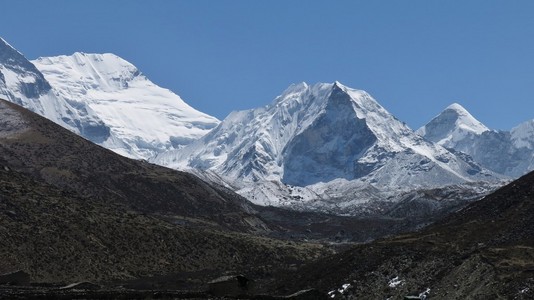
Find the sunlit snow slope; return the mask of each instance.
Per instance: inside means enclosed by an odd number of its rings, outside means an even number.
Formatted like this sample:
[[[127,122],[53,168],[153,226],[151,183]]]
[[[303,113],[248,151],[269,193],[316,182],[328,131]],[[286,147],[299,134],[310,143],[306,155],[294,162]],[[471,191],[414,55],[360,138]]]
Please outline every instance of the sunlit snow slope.
[[[70,56],[64,56],[41,58],[31,62],[4,40],[0,38],[0,97],[29,109],[96,143],[129,157],[147,159],[163,151],[180,148],[205,134],[219,123],[217,119],[196,110],[188,105],[177,95],[152,83],[135,66],[113,54],[92,54],[76,53]]]
[[[180,97],[169,90],[156,85],[147,78],[132,64],[113,54],[94,54],[76,53],[70,56],[44,57],[32,61],[52,86],[57,96],[69,103],[76,103],[87,106],[110,130],[110,137],[98,143],[104,146],[126,156],[138,158],[148,158],[165,150],[180,148],[205,134],[219,123],[217,119],[194,109],[183,101]]]
[[[103,141],[110,137],[109,129],[84,103],[78,102],[70,102],[62,99],[38,69],[21,54],[5,41],[0,38],[0,97],[20,105],[42,115],[55,122],[93,141],[98,142]]]

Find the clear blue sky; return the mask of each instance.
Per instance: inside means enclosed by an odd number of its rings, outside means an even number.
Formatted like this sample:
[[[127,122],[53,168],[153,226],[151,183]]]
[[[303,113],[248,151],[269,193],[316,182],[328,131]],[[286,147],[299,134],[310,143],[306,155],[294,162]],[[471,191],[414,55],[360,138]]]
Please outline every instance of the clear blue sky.
[[[339,81],[351,87],[368,91],[388,110],[415,129],[424,124],[452,102],[459,102],[490,128],[507,129],[534,117],[534,1],[453,0],[365,1],[299,1],[286,0],[252,1],[191,0],[187,1],[83,1],[61,0],[47,1],[3,0],[1,4],[0,35],[30,59],[79,51],[93,53],[112,52],[133,63],[154,82],[175,92],[195,108],[222,119],[231,111],[267,105],[291,83],[305,81],[310,83]]]

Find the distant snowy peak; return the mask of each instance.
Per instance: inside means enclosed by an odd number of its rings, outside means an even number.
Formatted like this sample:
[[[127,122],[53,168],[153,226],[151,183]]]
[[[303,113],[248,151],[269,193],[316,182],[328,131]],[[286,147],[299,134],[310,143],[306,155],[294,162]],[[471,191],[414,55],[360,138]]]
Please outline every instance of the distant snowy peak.
[[[87,114],[96,116],[111,130],[107,139],[95,141],[103,146],[129,157],[147,159],[163,151],[180,148],[201,137],[220,122],[217,119],[194,109],[186,103],[177,95],[170,90],[159,87],[142,74],[133,64],[113,54],[97,54],[75,53],[69,56],[42,57],[32,61],[53,86],[56,94],[67,102],[86,108]]]
[[[490,130],[486,126],[472,116],[464,107],[457,103],[454,103],[446,108],[446,111],[452,111],[456,113],[457,117],[456,125],[464,130],[474,132],[472,133],[480,134],[483,132]]]
[[[515,127],[511,131],[511,138],[513,145],[517,148],[525,148],[529,149],[534,150],[534,120],[529,120]]]
[[[390,150],[399,150],[403,147],[398,147],[398,145],[403,143],[403,139],[391,140],[412,131],[398,120],[386,110],[373,98],[365,91],[351,88],[344,85],[337,81],[333,83],[318,83],[314,85],[309,85],[305,83],[301,83],[292,85],[282,93],[282,95],[276,98],[272,106],[266,109],[276,115],[285,115],[287,116],[296,114],[299,125],[294,134],[298,134],[313,122],[317,122],[318,117],[325,115],[330,111],[334,111],[339,114],[338,116],[332,115],[332,119],[328,122],[334,122],[338,119],[343,117],[351,119],[352,118],[363,120],[366,126],[377,138],[379,143]]]
[[[417,130],[417,133],[425,137],[426,139],[444,146],[454,148],[454,144],[459,141],[470,135],[478,135],[490,130],[486,126],[476,119],[463,107],[460,104],[454,103],[449,106],[437,116],[430,121],[429,123]]]
[[[450,149],[467,154],[478,164],[496,173],[512,177],[519,177],[534,169],[534,120],[525,122],[509,131],[490,130],[467,112],[464,108],[454,103],[417,132],[427,139]]]

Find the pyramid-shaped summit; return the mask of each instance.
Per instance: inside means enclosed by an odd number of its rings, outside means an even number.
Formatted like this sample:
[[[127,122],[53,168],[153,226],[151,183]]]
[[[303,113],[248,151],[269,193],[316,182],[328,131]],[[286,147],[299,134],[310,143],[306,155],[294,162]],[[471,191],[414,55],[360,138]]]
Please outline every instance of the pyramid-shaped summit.
[[[425,137],[426,139],[446,147],[453,147],[453,144],[469,135],[478,135],[489,130],[487,127],[471,115],[464,107],[457,103],[453,103],[445,109],[428,123],[417,131],[417,133]]]
[[[180,150],[164,153],[155,159],[156,163],[180,169],[188,169],[215,174],[246,194],[259,195],[253,189],[264,189],[262,183],[307,187],[319,184],[323,186],[338,180],[376,184],[390,188],[414,186],[423,184],[432,186],[447,183],[459,183],[478,180],[487,174],[480,167],[457,156],[445,149],[427,141],[394,117],[366,92],[347,87],[338,82],[309,85],[304,83],[292,85],[266,107],[232,113],[216,128],[204,137]]]
[[[475,162],[492,171],[512,178],[521,176],[534,169],[534,143],[531,142],[534,136],[534,121],[528,121],[521,124],[509,131],[491,130],[476,119],[460,105],[455,103],[451,105],[427,124],[416,131],[428,140],[458,152],[462,152],[472,157]]]

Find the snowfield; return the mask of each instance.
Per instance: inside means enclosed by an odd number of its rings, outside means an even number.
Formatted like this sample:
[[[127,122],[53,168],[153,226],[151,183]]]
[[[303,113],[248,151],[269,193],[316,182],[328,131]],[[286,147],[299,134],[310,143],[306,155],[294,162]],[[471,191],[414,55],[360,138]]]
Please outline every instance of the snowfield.
[[[166,150],[179,148],[204,135],[219,123],[217,119],[194,109],[184,102],[180,97],[169,90],[159,87],[146,78],[135,66],[113,54],[94,54],[76,53],[70,56],[45,57],[32,61],[53,87],[57,95],[65,101],[87,107],[91,113],[108,127],[110,131],[110,137],[99,144],[126,156],[147,159],[161,152]]]

